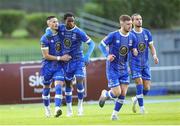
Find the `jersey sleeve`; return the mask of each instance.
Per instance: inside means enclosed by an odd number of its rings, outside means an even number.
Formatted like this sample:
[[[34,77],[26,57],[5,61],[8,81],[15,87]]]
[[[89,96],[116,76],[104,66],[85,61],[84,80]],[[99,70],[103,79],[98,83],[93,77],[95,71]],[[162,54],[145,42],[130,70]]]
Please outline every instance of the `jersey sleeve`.
[[[80,30],[79,32],[81,37],[81,41],[87,43],[89,43],[91,39],[90,38],[84,31]]]
[[[48,49],[49,48],[48,39],[44,36],[42,36],[40,40],[41,49],[44,50],[44,49]]]
[[[153,43],[152,36],[151,32],[148,30],[146,30],[146,32],[148,39],[148,43],[151,44]]]
[[[113,33],[111,33],[107,35],[101,42],[102,45],[105,46],[110,45],[112,43],[113,37]]]

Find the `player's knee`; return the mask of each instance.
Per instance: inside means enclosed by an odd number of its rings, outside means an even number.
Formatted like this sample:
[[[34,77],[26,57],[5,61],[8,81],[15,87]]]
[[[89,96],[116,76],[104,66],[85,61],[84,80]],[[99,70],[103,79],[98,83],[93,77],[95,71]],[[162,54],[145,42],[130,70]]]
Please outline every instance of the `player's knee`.
[[[116,97],[120,96],[121,92],[122,91],[114,91],[112,92],[115,97]]]
[[[143,82],[141,78],[136,78],[135,81],[136,84],[142,84]]]

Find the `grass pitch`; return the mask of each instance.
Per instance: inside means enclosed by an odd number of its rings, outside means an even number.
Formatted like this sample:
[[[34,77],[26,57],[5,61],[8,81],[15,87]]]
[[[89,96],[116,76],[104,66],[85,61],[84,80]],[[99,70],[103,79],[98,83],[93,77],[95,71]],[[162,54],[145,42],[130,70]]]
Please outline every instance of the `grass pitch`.
[[[41,104],[32,104],[10,105],[0,105],[0,125],[180,125],[180,95],[174,95],[170,96],[152,97],[148,97],[144,98],[146,99],[145,107],[149,114],[141,115],[138,113],[132,113],[130,101],[130,97],[125,100],[129,101],[124,105],[119,114],[119,120],[115,121],[111,121],[110,118],[114,105],[112,104],[106,104],[103,109],[99,107],[98,104],[93,104],[85,103],[84,106],[84,116],[79,117],[78,115],[77,117],[77,106],[75,105],[74,104],[73,109],[74,115],[71,117],[66,117],[66,106],[62,106],[63,115],[58,118],[50,117],[52,118],[47,118],[44,116],[44,112],[43,105]],[[54,106],[51,102],[51,107],[53,113]],[[148,101],[151,99],[156,101],[156,103]],[[172,99],[176,99],[173,101],[172,103]],[[161,102],[158,101],[161,100]]]

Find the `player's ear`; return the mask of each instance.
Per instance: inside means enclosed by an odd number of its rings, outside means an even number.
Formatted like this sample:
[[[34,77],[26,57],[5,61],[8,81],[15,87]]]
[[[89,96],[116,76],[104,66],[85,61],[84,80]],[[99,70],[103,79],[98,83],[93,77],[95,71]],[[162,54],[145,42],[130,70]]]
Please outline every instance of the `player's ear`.
[[[47,20],[47,24],[49,27],[50,24],[50,20]]]
[[[122,20],[121,22],[120,20],[120,26],[124,25],[123,24]]]

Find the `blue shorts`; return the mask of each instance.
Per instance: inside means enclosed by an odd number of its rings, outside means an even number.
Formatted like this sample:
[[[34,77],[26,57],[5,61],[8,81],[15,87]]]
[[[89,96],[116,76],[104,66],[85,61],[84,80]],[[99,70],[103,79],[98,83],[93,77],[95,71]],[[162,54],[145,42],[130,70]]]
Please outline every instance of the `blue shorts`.
[[[144,80],[151,80],[151,78],[150,67],[148,66],[143,67],[139,68],[141,67],[132,68],[134,69],[131,68],[132,79],[141,78]]]
[[[62,65],[60,63],[52,64],[46,63],[42,65],[41,71],[41,75],[43,79],[43,84],[45,85],[49,85],[54,81],[64,81],[64,71]]]
[[[118,70],[118,69],[111,67],[108,65],[107,64],[106,70],[106,74],[108,81],[108,87],[111,88],[119,86],[121,84],[129,84],[129,77],[128,70],[127,68]]]
[[[72,80],[74,76],[78,78],[85,78],[86,74],[86,70],[84,61],[80,60],[73,60],[69,61],[66,65],[65,72],[65,76],[67,77],[64,77],[68,80]]]

